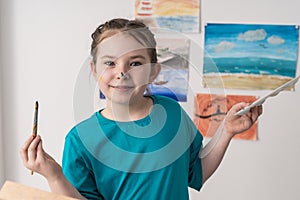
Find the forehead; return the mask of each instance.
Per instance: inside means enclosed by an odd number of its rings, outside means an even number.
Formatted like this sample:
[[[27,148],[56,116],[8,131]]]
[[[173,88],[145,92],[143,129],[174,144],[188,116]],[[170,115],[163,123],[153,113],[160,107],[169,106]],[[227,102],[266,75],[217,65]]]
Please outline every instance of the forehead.
[[[102,41],[97,47],[98,49],[98,53],[97,57],[101,57],[109,55],[109,56],[116,57],[116,58],[126,54],[129,54],[133,52],[136,53],[142,53],[146,52],[147,47],[144,46],[131,36],[127,34],[120,32],[121,33],[114,34],[114,35],[103,40]]]

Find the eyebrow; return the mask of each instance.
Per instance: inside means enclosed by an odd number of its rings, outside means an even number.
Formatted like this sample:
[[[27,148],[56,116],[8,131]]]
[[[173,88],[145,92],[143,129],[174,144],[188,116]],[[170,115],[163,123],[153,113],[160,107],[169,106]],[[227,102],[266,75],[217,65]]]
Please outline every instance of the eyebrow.
[[[142,55],[136,55],[134,56],[129,57],[132,59],[140,58],[146,60],[146,58]]]
[[[105,59],[103,58],[111,59],[115,59],[116,57],[115,56],[105,55],[103,56],[101,56],[100,59]]]
[[[105,56],[101,56],[100,59],[116,59],[119,58],[114,56],[108,55],[103,55]],[[135,56],[130,56],[130,59],[135,59],[140,58],[144,60],[146,60],[146,57],[142,55],[133,55]]]

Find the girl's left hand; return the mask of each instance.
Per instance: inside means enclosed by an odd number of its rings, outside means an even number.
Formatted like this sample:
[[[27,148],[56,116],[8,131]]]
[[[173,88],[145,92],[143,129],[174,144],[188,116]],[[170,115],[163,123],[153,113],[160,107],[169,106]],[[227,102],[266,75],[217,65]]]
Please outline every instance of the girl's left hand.
[[[247,130],[255,123],[258,118],[262,113],[262,105],[251,108],[251,110],[246,114],[241,116],[237,115],[235,115],[238,111],[251,104],[249,103],[242,102],[242,103],[235,104],[229,111],[224,121],[225,122],[224,127],[225,128],[227,133],[232,135],[232,137],[236,134],[243,132]]]

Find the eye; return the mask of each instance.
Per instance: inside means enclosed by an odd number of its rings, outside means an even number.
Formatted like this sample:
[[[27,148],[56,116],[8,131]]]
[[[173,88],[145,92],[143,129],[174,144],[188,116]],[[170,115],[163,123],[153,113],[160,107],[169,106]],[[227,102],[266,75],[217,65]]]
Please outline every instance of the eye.
[[[112,61],[108,61],[104,62],[105,65],[110,66],[110,67],[115,65],[116,64]]]
[[[140,62],[134,62],[130,63],[131,64],[129,65],[134,67],[142,65],[142,63]]]

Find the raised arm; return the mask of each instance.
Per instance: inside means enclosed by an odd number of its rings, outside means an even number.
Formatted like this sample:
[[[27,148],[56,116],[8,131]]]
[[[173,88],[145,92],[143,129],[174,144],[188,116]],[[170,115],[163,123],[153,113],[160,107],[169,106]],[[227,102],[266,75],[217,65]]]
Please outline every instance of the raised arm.
[[[230,142],[234,135],[235,135],[249,129],[253,125],[257,119],[262,113],[262,106],[253,107],[250,112],[244,115],[240,116],[235,115],[236,111],[237,112],[249,104],[247,103],[238,103],[231,108],[224,120],[212,139],[209,144],[206,145],[199,155],[202,159],[203,183],[214,173],[220,164],[222,160]]]
[[[35,172],[40,174],[46,178],[48,182],[50,188],[52,192],[63,195],[79,199],[85,199],[73,186],[66,178],[62,172],[62,168],[50,155],[45,152],[42,146],[42,141],[39,135],[33,139],[32,135],[26,141],[23,146],[20,150],[20,155],[22,160],[25,167]]]

